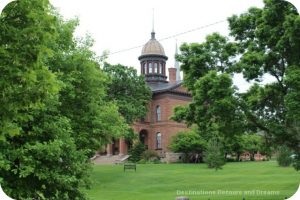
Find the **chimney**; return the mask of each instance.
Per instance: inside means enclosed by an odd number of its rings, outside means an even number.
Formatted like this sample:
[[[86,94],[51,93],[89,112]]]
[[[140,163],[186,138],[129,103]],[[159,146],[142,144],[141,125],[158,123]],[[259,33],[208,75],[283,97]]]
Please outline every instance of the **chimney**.
[[[176,81],[176,73],[177,69],[175,68],[170,68],[168,69],[169,71],[169,82],[171,83],[175,83]]]

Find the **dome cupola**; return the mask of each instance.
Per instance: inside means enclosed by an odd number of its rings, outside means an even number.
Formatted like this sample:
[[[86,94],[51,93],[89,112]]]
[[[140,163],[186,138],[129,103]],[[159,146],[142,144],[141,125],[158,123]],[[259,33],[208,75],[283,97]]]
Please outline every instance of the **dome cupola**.
[[[152,31],[151,34],[151,39],[143,46],[141,54],[138,58],[141,64],[141,74],[145,75],[145,78],[147,82],[167,82],[166,69],[166,62],[168,58],[165,54],[163,46],[156,40],[154,31]]]
[[[164,48],[163,47],[155,38],[155,34],[153,31],[151,34],[151,38],[144,46],[142,50],[141,55],[161,55],[165,56]]]

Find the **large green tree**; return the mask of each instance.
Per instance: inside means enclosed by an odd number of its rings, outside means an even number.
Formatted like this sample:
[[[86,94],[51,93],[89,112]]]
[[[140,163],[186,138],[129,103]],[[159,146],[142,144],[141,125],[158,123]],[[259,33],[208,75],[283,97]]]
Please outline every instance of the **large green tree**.
[[[196,124],[198,127],[202,136],[208,141],[212,137],[211,130],[213,125],[217,124],[217,130],[221,137],[232,137],[236,134],[240,134],[244,129],[244,124],[243,115],[239,106],[238,105],[238,99],[234,96],[235,90],[230,75],[226,73],[220,74],[215,70],[211,70],[197,79],[192,87],[193,99],[192,103],[185,107],[179,107],[175,108],[175,116],[171,118],[177,121],[184,121],[188,123],[188,125]]]
[[[89,167],[86,158],[81,151],[76,151],[76,146],[71,135],[72,131],[69,119],[61,115],[57,107],[59,103],[59,91],[63,85],[49,69],[46,61],[53,55],[52,45],[58,36],[57,31],[53,25],[56,19],[47,0],[22,0],[10,4],[4,11],[0,20],[0,65],[1,77],[0,86],[2,94],[0,99],[1,111],[0,129],[1,127],[0,154],[1,159],[0,168],[1,185],[8,195],[16,199],[84,199],[84,195],[79,191],[79,187],[85,185]]]
[[[181,62],[181,69],[184,74],[184,84],[192,93],[195,86],[195,82],[200,78],[206,75],[209,71],[214,70],[222,73],[226,72],[230,72],[230,68],[235,62],[234,57],[237,50],[235,43],[229,42],[229,39],[217,33],[212,34],[207,36],[205,42],[201,43],[193,43],[189,44],[185,43],[180,47],[181,54],[176,55],[177,60]]]
[[[58,43],[64,45],[55,47],[55,56],[49,61],[50,69],[57,73],[58,78],[65,84],[60,92],[60,104],[59,109],[61,113],[69,119],[72,126],[73,136],[78,149],[83,151],[90,157],[94,154],[97,149],[106,144],[114,137],[119,137],[129,129],[125,120],[118,111],[118,105],[114,102],[110,100],[107,101],[109,88],[111,81],[100,68],[99,61],[95,54],[89,49],[94,42],[89,38],[75,42],[72,36],[77,21],[71,21],[67,23],[59,25],[59,30],[65,30],[60,33],[61,37],[59,37]]]
[[[108,88],[108,100],[116,102],[118,106],[120,114],[126,119],[127,124],[132,124],[134,121],[146,116],[148,105],[151,98],[151,90],[147,85],[145,81],[143,76],[137,75],[137,71],[134,68],[121,65],[120,64],[116,65],[112,65],[108,63],[105,63],[103,69],[109,77],[110,81]]]
[[[217,33],[212,34],[207,36],[205,42],[201,43],[184,44],[180,47],[181,53],[175,57],[182,63],[181,68],[184,74],[184,84],[192,94],[194,101],[186,107],[179,107],[175,108],[175,116],[172,118],[177,121],[185,121],[188,125],[197,124],[201,133],[207,141],[211,138],[210,130],[212,129],[212,124],[217,124],[219,134],[223,137],[233,137],[234,134],[238,134],[243,131],[244,125],[243,115],[239,106],[237,96],[235,96],[236,89],[233,85],[231,73],[232,69],[231,68],[235,63],[235,59],[234,57],[238,49],[235,43],[229,41],[229,39]]]
[[[94,55],[89,49],[91,43],[89,39],[79,42],[74,40],[73,33],[77,24],[76,20],[65,22],[50,5],[48,0],[22,0],[11,3],[4,11],[0,19],[0,71],[1,75],[0,86],[1,91],[0,106],[1,119],[0,124],[0,184],[8,195],[16,199],[86,199],[80,188],[89,184],[88,178],[91,167],[89,157],[95,151],[114,133],[118,134],[128,127],[118,112],[118,108],[114,103],[106,102],[106,94],[107,78],[101,70]]]
[[[241,132],[249,130],[256,132],[263,131],[266,144],[269,145],[273,142],[287,145],[297,153],[300,153],[300,127],[299,119],[300,95],[299,91],[300,87],[300,56],[299,52],[300,46],[300,18],[295,7],[286,1],[280,0],[264,0],[265,6],[262,8],[251,8],[245,13],[238,16],[235,15],[229,18],[229,24],[231,40],[218,34],[213,34],[207,37],[205,42],[201,44],[183,44],[181,47],[181,54],[176,57],[182,64],[181,68],[185,75],[184,83],[193,95],[194,102],[187,108],[177,108],[175,119],[180,120],[185,120],[189,123],[196,123],[209,125],[213,119],[219,116],[213,113],[218,110],[218,104],[213,105],[211,102],[211,96],[216,97],[220,94],[220,100],[226,100],[233,98],[237,108],[235,110],[243,128],[239,130],[231,129],[227,129],[227,131]],[[228,79],[232,73],[242,73],[245,79],[256,83],[245,93],[239,94],[237,91],[221,95],[222,91],[226,84],[217,87],[211,91],[203,87],[203,83],[209,74],[211,77],[209,83],[210,85],[228,73]],[[199,111],[203,111],[208,105],[212,105],[210,109],[214,112],[209,112],[201,118],[197,119]],[[266,75],[273,78],[273,82],[263,85],[259,83],[265,79]],[[230,120],[232,110],[228,112],[228,121],[231,126],[239,123],[235,120]],[[206,92],[207,94],[200,102],[199,94]],[[222,106],[225,116],[226,110],[231,104],[227,104]],[[217,71],[213,78],[211,75],[212,70]],[[215,93],[212,91],[218,91],[221,93]],[[203,119],[207,116],[209,120]]]
[[[192,131],[185,132],[181,132],[176,135],[173,137],[169,147],[172,151],[180,153],[184,153],[184,157],[183,159],[185,162],[189,162],[190,158],[190,156],[194,156],[196,154],[203,156],[202,154],[206,147],[206,142],[200,135],[196,133],[196,130],[192,130]]]
[[[251,8],[245,13],[238,16],[235,15],[229,18],[230,35],[234,38],[239,48],[239,59],[237,63],[234,67],[236,72],[242,72],[246,79],[259,82],[266,74],[273,77],[273,82],[263,86],[256,84],[245,94],[241,96],[242,106],[249,122],[255,127],[263,131],[278,143],[284,143],[295,151],[300,152],[299,145],[300,141],[299,122],[300,115],[299,111],[300,105],[299,91],[300,85],[300,17],[295,7],[291,4],[282,0],[264,0],[265,5],[263,9],[255,8]]]

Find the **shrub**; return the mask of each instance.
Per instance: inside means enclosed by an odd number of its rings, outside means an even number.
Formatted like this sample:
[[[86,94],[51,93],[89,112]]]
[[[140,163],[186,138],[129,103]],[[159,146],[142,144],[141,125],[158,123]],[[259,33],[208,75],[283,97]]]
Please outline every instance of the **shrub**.
[[[136,162],[140,161],[142,157],[142,154],[145,150],[145,145],[140,142],[137,143],[133,145],[135,146],[131,147],[133,148],[129,150],[129,156],[130,154],[129,161]]]
[[[292,164],[293,160],[293,157],[292,159],[291,154],[292,154],[288,147],[284,146],[280,146],[278,150],[277,161],[279,165],[279,166],[286,167],[290,166]]]
[[[147,150],[143,152],[142,155],[142,159],[147,160],[145,161],[150,161],[159,160],[160,158],[157,152],[153,150]]]
[[[293,166],[298,172],[300,169],[300,153],[297,153],[294,158],[293,162]]]
[[[209,168],[215,168],[216,170],[221,169],[223,168],[221,167],[225,164],[225,160],[223,151],[223,147],[221,143],[216,140],[210,140],[208,143],[206,150],[204,154],[204,160],[207,164]]]
[[[185,132],[181,132],[174,136],[172,139],[170,146],[169,146],[171,150],[177,153],[184,153],[183,161],[188,163],[190,156],[188,155],[193,154],[201,154],[205,148],[205,140],[198,134],[194,131],[193,130],[191,131]]]
[[[139,160],[137,163],[140,164],[146,164],[148,162],[144,159]]]
[[[236,159],[231,157],[227,157],[226,160],[226,162],[236,162]]]

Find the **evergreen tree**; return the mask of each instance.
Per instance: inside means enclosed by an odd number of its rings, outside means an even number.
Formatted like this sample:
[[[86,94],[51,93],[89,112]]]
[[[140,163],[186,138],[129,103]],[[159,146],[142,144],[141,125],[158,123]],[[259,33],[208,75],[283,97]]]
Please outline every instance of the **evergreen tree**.
[[[207,164],[209,168],[215,168],[215,170],[222,169],[222,166],[225,165],[225,161],[223,149],[222,143],[221,143],[216,139],[212,139],[208,142],[206,150],[204,154],[204,160]]]

